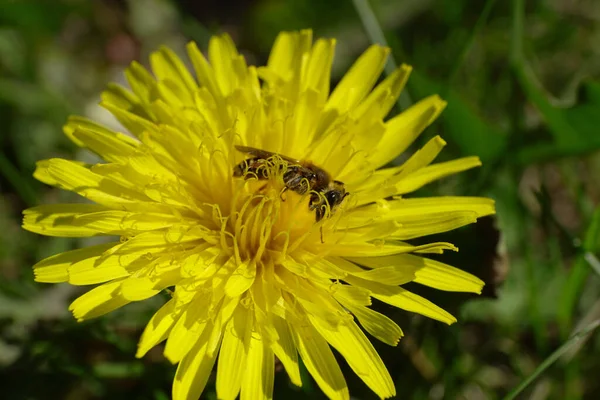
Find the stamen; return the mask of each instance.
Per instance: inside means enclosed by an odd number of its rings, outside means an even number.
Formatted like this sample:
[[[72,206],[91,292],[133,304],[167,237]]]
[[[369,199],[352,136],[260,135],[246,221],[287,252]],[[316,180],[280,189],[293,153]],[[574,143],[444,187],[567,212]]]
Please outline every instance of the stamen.
[[[213,215],[213,220],[219,220],[221,228],[220,237],[221,247],[232,255],[238,264],[253,261],[260,272],[266,263],[278,264],[284,260],[307,239],[314,237],[315,229],[323,223],[316,223],[316,208],[310,206],[310,199],[317,195],[321,215],[327,215],[331,213],[326,200],[322,193],[317,194],[308,190],[291,190],[284,181],[284,176],[289,170],[289,162],[276,155],[267,159],[256,159],[250,158],[234,167],[242,169],[238,174],[234,168],[233,194],[228,203],[230,213],[228,219],[219,214]],[[310,180],[303,176],[301,184],[310,189]],[[223,207],[217,211],[223,213]]]

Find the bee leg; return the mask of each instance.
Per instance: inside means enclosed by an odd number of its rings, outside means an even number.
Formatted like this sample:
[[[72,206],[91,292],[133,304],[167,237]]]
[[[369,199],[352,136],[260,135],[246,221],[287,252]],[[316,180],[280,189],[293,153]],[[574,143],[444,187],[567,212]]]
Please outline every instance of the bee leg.
[[[310,194],[309,207],[310,211],[316,210],[316,222],[317,222],[323,217],[318,215],[322,214],[321,213],[318,208],[320,205],[320,200],[319,195],[314,192]]]
[[[324,215],[324,208],[321,206],[316,206],[314,207],[315,211],[315,219],[317,223],[322,220],[322,219]],[[323,226],[321,223],[320,230],[320,235],[321,243],[325,243],[323,233]],[[313,205],[311,205],[311,210],[313,207]]]
[[[316,205],[312,204],[310,207],[311,210],[315,209],[315,222],[320,222],[318,221],[322,220],[325,215],[325,208],[321,205]]]
[[[284,187],[280,193],[280,200],[283,202],[287,201],[286,200],[283,196],[283,195],[288,189],[287,185],[286,187],[285,185]]]

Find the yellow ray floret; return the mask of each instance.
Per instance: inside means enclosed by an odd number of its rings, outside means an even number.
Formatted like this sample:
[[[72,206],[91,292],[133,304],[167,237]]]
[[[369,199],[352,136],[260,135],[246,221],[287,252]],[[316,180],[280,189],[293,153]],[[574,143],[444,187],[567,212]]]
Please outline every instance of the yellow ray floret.
[[[216,367],[216,393],[221,399],[272,399],[275,364],[280,362],[293,385],[301,386],[300,359],[325,395],[332,399],[350,399],[350,392],[332,349],[337,351],[362,381],[381,399],[396,395],[391,377],[367,335],[395,347],[404,333],[393,320],[373,309],[373,299],[450,324],[457,320],[442,308],[402,287],[409,281],[446,291],[481,292],[483,282],[471,274],[424,256],[458,248],[447,242],[412,244],[411,239],[453,230],[495,212],[493,200],[476,197],[410,197],[410,193],[437,180],[481,165],[477,156],[435,163],[446,142],[436,135],[399,166],[388,166],[441,114],[447,103],[436,95],[429,96],[398,115],[385,120],[409,78],[411,67],[404,64],[376,85],[390,51],[376,44],[368,48],[331,92],[330,79],[335,46],[334,39],[312,39],[312,31],[282,32],[277,38],[265,67],[248,66],[228,35],[212,37],[205,54],[192,42],[186,47],[194,75],[174,52],[164,46],[150,56],[150,71],[135,62],[124,72],[129,89],[112,83],[102,95],[101,103],[125,128],[119,133],[82,117],[70,117],[63,131],[75,144],[102,157],[106,163],[90,164],[54,158],[38,162],[34,176],[44,183],[77,193],[89,202],[38,206],[24,211],[23,228],[42,235],[69,237],[117,236],[109,242],[52,256],[33,266],[37,282],[99,285],[74,301],[69,308],[78,320],[93,318],[167,290],[171,297],[151,318],[141,336],[136,357],[141,357],[163,341],[165,358],[178,366],[173,385],[174,400],[197,400]]]

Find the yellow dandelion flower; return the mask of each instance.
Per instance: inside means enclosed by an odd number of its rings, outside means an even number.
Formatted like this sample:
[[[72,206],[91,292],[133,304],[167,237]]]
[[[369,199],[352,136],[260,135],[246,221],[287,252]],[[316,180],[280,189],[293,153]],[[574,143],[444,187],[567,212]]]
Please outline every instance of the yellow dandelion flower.
[[[477,156],[433,164],[445,141],[436,136],[399,167],[382,168],[410,145],[447,104],[436,95],[426,98],[384,123],[412,69],[404,64],[375,87],[390,50],[374,44],[364,52],[330,94],[330,75],[335,43],[332,39],[313,40],[309,30],[278,35],[266,67],[248,66],[227,35],[211,38],[207,60],[193,42],[187,48],[196,79],[168,47],[151,54],[151,74],[135,61],[125,72],[131,90],[113,84],[103,93],[101,105],[112,113],[133,136],[113,131],[82,117],[72,117],[63,130],[73,142],[101,156],[107,162],[93,165],[61,159],[39,161],[34,176],[42,182],[78,193],[93,204],[42,205],[24,211],[23,228],[43,235],[77,237],[116,235],[120,240],[54,255],[33,266],[37,282],[98,285],[69,306],[78,321],[97,317],[132,302],[144,300],[170,287],[171,299],[156,312],[141,335],[137,358],[165,340],[164,356],[178,365],[173,387],[173,399],[198,399],[216,362],[216,392],[219,399],[259,399],[272,398],[275,356],[280,360],[293,384],[300,386],[299,357],[324,393],[331,399],[349,399],[348,388],[331,348],[337,349],[355,373],[382,399],[395,395],[393,380],[364,332],[394,347],[403,333],[392,320],[370,308],[372,298],[450,324],[456,318],[429,301],[401,287],[411,281],[442,290],[480,293],[483,282],[468,273],[421,255],[457,249],[450,243],[410,244],[405,240],[455,229],[495,212],[492,199],[469,197],[404,198],[407,194],[437,179],[481,165]]]

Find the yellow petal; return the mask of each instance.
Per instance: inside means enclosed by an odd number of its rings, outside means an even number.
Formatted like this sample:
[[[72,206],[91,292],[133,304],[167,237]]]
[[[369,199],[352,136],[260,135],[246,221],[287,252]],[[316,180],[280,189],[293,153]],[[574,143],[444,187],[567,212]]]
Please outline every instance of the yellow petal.
[[[305,277],[309,277],[315,280],[318,278],[323,279],[327,282],[331,279],[342,279],[347,275],[347,271],[333,264],[327,263],[319,263],[316,257],[305,251],[299,250],[295,253],[294,258],[290,257],[282,261],[282,265],[291,272],[299,276]]]
[[[97,127],[70,122],[64,129],[72,129],[72,137],[76,138],[81,144],[97,154],[107,161],[112,162],[126,163],[129,156],[133,155],[135,151],[139,148],[140,143],[123,134],[111,131],[105,128]]]
[[[150,120],[156,120],[156,117],[150,108],[143,104],[139,97],[135,94],[120,85],[113,83],[109,83],[106,89],[101,94],[101,101],[106,104],[110,104],[115,107],[123,109]]]
[[[248,311],[240,304],[225,329],[217,366],[216,391],[219,399],[228,400],[235,400],[240,390],[243,377],[246,372],[246,363],[252,329],[252,320]]]
[[[465,197],[440,196],[438,197],[407,199],[399,199],[388,202],[389,208],[389,214],[384,215],[386,219],[396,219],[402,221],[408,221],[415,213],[420,214],[448,213],[458,211],[469,211],[475,213],[477,218],[495,213],[494,200],[488,198],[474,197]]]
[[[414,281],[440,290],[453,291],[480,293],[484,285],[483,281],[475,276],[459,269],[451,266],[431,259],[421,258],[426,265],[415,272],[416,277]]]
[[[386,116],[395,103],[405,85],[413,68],[403,63],[377,86],[357,107],[352,116],[358,120],[365,118],[372,119],[381,119]],[[368,130],[363,132],[368,135]]]
[[[107,110],[125,126],[129,132],[139,138],[141,138],[145,132],[151,132],[157,129],[156,128],[155,124],[144,117],[137,114],[120,108],[113,104],[102,101],[100,105]]]
[[[478,157],[466,157],[447,162],[429,165],[414,172],[406,175],[389,177],[383,185],[377,188],[368,189],[365,187],[361,188],[361,192],[356,195],[354,200],[357,206],[378,201],[383,198],[401,195],[415,191],[428,184],[434,181],[481,165],[481,162]]]
[[[97,203],[105,205],[111,205],[117,207],[122,204],[133,201],[148,201],[149,199],[144,195],[134,190],[133,182],[131,187],[124,187],[109,179],[93,172],[89,169],[75,162],[61,159],[50,159],[43,163],[37,163],[38,170],[44,170],[43,174],[47,174],[56,182],[58,186],[64,189],[73,191]]]
[[[344,231],[340,229],[335,235],[328,235],[332,238],[341,238],[345,241],[352,242],[350,241],[390,240],[406,240],[438,233],[449,231],[477,221],[477,217],[476,213],[469,211],[461,212],[430,214],[429,217],[423,217],[419,220],[403,223],[399,221],[385,221],[369,224],[359,228],[355,228]]]
[[[200,397],[211,374],[216,358],[216,353],[211,355],[207,353],[207,337],[211,334],[210,330],[206,330],[179,364],[177,370],[173,384],[173,388],[172,392],[173,400],[196,400]]]
[[[172,328],[175,322],[175,319],[178,314],[175,310],[175,301],[172,299],[163,305],[152,317],[146,326],[141,336],[136,354],[136,358],[141,358],[152,348],[159,343],[166,339]]]
[[[382,284],[395,286],[404,284],[413,281],[415,277],[414,272],[399,269],[392,267],[385,268],[380,268],[352,274],[355,276],[367,280],[377,282]]]
[[[326,106],[326,110],[333,109],[337,109],[341,114],[356,106],[373,87],[382,71],[390,51],[389,48],[373,45],[363,53],[344,76],[330,96]]]
[[[394,286],[390,286],[349,276],[346,280],[348,283],[362,287],[370,291],[373,297],[386,303],[410,312],[418,313],[433,319],[449,324],[456,322],[456,318],[444,310],[427,300],[400,287]]]
[[[399,287],[386,286],[386,289],[377,290],[377,292],[373,290],[373,297],[407,311],[417,313],[445,323],[449,325],[457,322],[456,318],[430,301]]]
[[[327,98],[329,91],[331,68],[333,60],[336,41],[333,39],[318,39],[314,44],[309,54],[301,85],[301,91],[303,92],[309,89],[314,90],[318,95],[317,103],[322,105]]]
[[[337,279],[344,279],[349,274],[367,280],[378,282],[389,285],[400,285],[411,281],[415,278],[414,271],[410,270],[403,270],[395,269],[391,267],[387,268],[381,268],[374,270],[366,270],[352,263],[347,262],[337,266],[340,270],[344,270],[348,273]],[[330,260],[326,260],[329,262],[316,262],[317,266],[321,268],[335,266],[335,257]]]
[[[90,147],[83,140],[74,136],[75,130],[98,134],[102,138],[107,137],[112,139],[114,137],[118,138],[118,143],[116,143],[118,153],[125,153],[129,154],[128,150],[130,150],[138,146],[139,142],[123,134],[116,133],[105,127],[87,118],[78,116],[70,116],[67,122],[63,127],[63,132],[76,144],[81,147]],[[107,159],[107,161],[113,161],[108,159]]]
[[[283,79],[287,80],[291,78],[301,66],[303,56],[309,51],[312,40],[312,30],[303,30],[299,32],[281,32],[277,37],[271,51],[267,65],[267,69]]]
[[[346,382],[338,364],[326,340],[306,321],[290,324],[290,330],[293,334],[294,341],[297,349],[308,371],[315,380],[318,385],[328,398],[332,400],[349,400],[349,392]]]
[[[322,105],[319,100],[320,93],[310,89],[301,93],[296,103],[292,116],[285,122],[289,121],[290,128],[285,130],[290,133],[283,137],[283,143],[281,147],[281,153],[294,158],[301,159],[307,158],[306,151],[311,144],[317,132],[317,123],[318,125]]]
[[[406,254],[383,257],[374,257],[352,258],[351,260],[356,263],[371,268],[393,268],[400,269],[414,273],[416,282],[441,290],[480,293],[484,283],[483,281],[469,273],[441,262],[417,256]]]
[[[76,218],[84,214],[104,211],[108,208],[94,204],[77,204],[65,204],[45,205],[39,206],[24,210],[24,215],[22,227],[27,230],[36,233],[49,236],[68,237],[84,237],[95,236],[102,233],[97,230],[82,226],[78,226],[73,223]]]
[[[134,238],[114,246],[106,251],[98,262],[99,263],[109,262],[114,265],[118,265],[124,268],[128,271],[133,272],[146,268],[145,273],[149,272],[152,276],[175,269],[178,265],[174,261],[180,262],[187,267],[186,257],[190,257],[194,256],[194,251],[202,251],[205,247],[212,247],[205,243],[201,246],[194,243],[179,246],[175,240],[169,241],[169,236],[162,231],[160,235],[155,235],[139,234]],[[180,271],[184,273],[183,267]]]
[[[36,282],[54,283],[65,282],[69,280],[69,267],[74,264],[92,257],[99,256],[117,243],[108,243],[70,251],[58,254],[47,258],[39,262],[33,266],[35,278]]]
[[[400,242],[395,244],[367,243],[363,242],[356,242],[352,243],[344,243],[327,245],[328,255],[349,257],[374,256],[382,256],[396,254],[410,253],[412,252],[441,254],[445,250],[450,250],[457,251],[456,247],[450,243],[441,242],[415,246]]]
[[[495,213],[494,203],[493,199],[474,197],[438,196],[440,197],[412,198],[406,199],[402,198],[391,200],[381,200],[375,203],[355,208],[346,212],[340,222],[340,228],[344,229],[371,224],[375,221],[383,221],[394,220],[404,225],[416,222],[427,221],[451,214],[468,212],[473,213],[476,218],[493,214]]]
[[[158,230],[170,227],[177,223],[181,222],[182,218],[173,215],[153,213],[141,213],[111,210],[109,211],[101,210],[101,211],[75,215],[72,221],[73,226],[85,228],[98,232],[114,235],[129,235],[140,232]]]
[[[394,232],[389,237],[400,240],[406,240],[449,231],[476,222],[477,218],[476,214],[472,212],[459,212],[450,214],[433,216],[430,221],[425,221],[403,224]]]
[[[192,94],[197,88],[197,85],[186,67],[176,54],[170,49],[162,45],[159,51],[152,53],[150,57],[153,72],[159,80],[171,80],[180,88],[185,90],[179,92],[186,96],[187,103],[191,104]]]
[[[396,174],[392,180],[395,182],[405,178],[406,176],[418,171],[427,166],[437,157],[446,144],[446,143],[440,136],[436,136],[431,139],[421,148],[417,151],[402,165],[398,174]]]
[[[377,339],[391,346],[396,346],[403,335],[401,328],[392,320],[385,315],[377,312],[367,307],[354,305],[353,303],[343,302],[344,305],[352,314],[356,316],[363,328]]]
[[[455,174],[476,167],[481,166],[481,160],[477,157],[466,157],[446,162],[430,165],[408,176],[396,185],[395,190],[397,195],[413,192],[418,189],[429,183],[447,176]]]
[[[137,61],[133,61],[125,71],[125,76],[132,90],[142,102],[148,104],[155,100],[157,95],[156,90],[156,81],[148,71],[141,65]]]
[[[138,301],[146,299],[159,293],[164,289],[170,286],[173,286],[181,280],[179,270],[175,269],[167,273],[160,274],[157,278],[143,277],[130,277],[124,280],[121,287],[121,295],[126,299],[130,301]]]
[[[298,387],[302,387],[301,377],[298,362],[298,355],[293,340],[292,335],[285,320],[277,316],[273,315],[271,319],[272,326],[277,333],[277,337],[270,343],[274,353],[282,363],[292,383]]]
[[[486,198],[451,197],[398,199],[389,201],[381,200],[377,203],[355,208],[344,214],[336,227],[336,236],[345,237],[355,236],[359,239],[368,240],[369,237],[373,239],[384,238],[403,240],[439,233],[454,229],[476,221],[480,217],[495,213],[494,201]]]
[[[224,329],[233,316],[240,301],[241,297],[232,298],[224,296],[220,296],[214,295],[213,298],[222,297],[222,302],[220,308],[214,310],[213,313],[217,315],[213,320],[214,328],[208,344],[207,353],[211,354],[216,353],[219,347]]]
[[[334,325],[340,322],[340,319],[347,316],[343,309],[338,302],[334,300],[328,291],[330,283],[327,279],[327,288],[319,287],[315,281],[303,278],[299,278],[285,269],[280,269],[276,271],[276,277],[280,282],[285,291],[292,294],[303,307],[319,315],[325,320],[329,321]]]
[[[104,284],[93,289],[81,296],[70,304],[69,309],[77,320],[80,321],[100,316],[121,307],[129,302],[120,295],[120,286],[123,279],[119,279],[109,283]]]
[[[135,107],[140,108],[140,101],[138,97],[133,93],[129,90],[118,84],[114,83],[108,83],[106,88],[101,93],[101,98],[107,102],[128,110],[135,108]],[[79,142],[74,142],[78,145],[82,145]]]
[[[379,144],[376,152],[371,156],[370,160],[374,168],[381,167],[395,158],[402,152],[406,150],[411,143],[419,136],[421,132],[435,120],[445,107],[447,103],[438,96],[434,95],[420,101],[386,123],[386,131]]]
[[[333,294],[334,298],[347,308],[347,304],[352,304],[356,306],[367,306],[371,305],[371,301],[370,292],[366,289],[354,286],[348,285],[336,285],[333,290]]]
[[[36,168],[32,176],[39,181],[52,186],[60,187],[60,186],[56,179],[50,175],[48,168],[50,164],[50,160],[42,160],[36,162]],[[80,163],[81,165],[85,165],[84,163]]]
[[[180,361],[190,350],[207,327],[208,321],[208,310],[211,300],[211,296],[201,295],[196,295],[194,299],[186,307],[173,327],[168,337],[164,352],[165,357],[174,364]]]
[[[356,183],[368,179],[370,182],[376,172],[372,172],[372,167],[368,157],[372,152],[376,151],[376,147],[380,141],[385,131],[385,126],[381,120],[376,118],[374,121],[369,121],[366,117],[359,120],[353,125],[350,126],[347,135],[352,138],[348,146],[352,150],[345,155],[341,152],[337,152],[340,158],[339,163],[341,168],[335,170],[334,176],[339,180],[348,184],[348,188],[353,187],[353,192],[355,187],[361,188]]]
[[[188,244],[191,248],[199,244],[200,240],[205,239],[209,239],[208,234],[203,227],[191,227],[183,225],[173,225],[168,231],[151,231],[138,234],[120,245],[115,247],[108,252],[108,254],[122,255],[131,254],[156,253],[167,250],[171,251],[184,250],[177,246]]]
[[[98,254],[74,263],[68,267],[69,283],[76,285],[88,285],[102,283],[115,279],[127,277],[130,273],[121,262],[118,257],[104,257],[105,253],[99,254]],[[105,250],[107,251],[114,247],[115,243],[113,243]]]
[[[249,342],[249,348],[246,360],[246,367],[244,376],[242,382],[240,400],[256,400],[273,399],[274,369],[274,355],[272,350],[267,346],[259,333],[254,331]]]
[[[308,152],[310,159],[318,163],[319,166],[324,169],[333,176],[337,177],[354,151],[354,149],[349,145],[352,138],[347,132],[348,126],[341,126],[335,125],[331,128],[326,130],[324,134],[319,135],[322,127],[317,128],[317,136],[314,141]],[[348,124],[345,119],[345,124]]]
[[[387,369],[370,342],[354,322],[339,325],[334,331],[327,324],[323,324],[319,319],[309,315],[309,319],[316,329],[346,360],[351,368],[376,394],[382,398],[388,398],[395,395],[395,387]]]
[[[230,297],[236,297],[247,291],[253,284],[255,279],[257,270],[256,267],[256,263],[253,259],[251,262],[242,264],[236,269],[228,280],[225,286],[225,293]]]
[[[224,35],[211,37],[209,44],[209,57],[215,76],[216,82],[223,96],[228,96],[233,90],[239,82],[238,76],[234,68],[234,61],[239,55],[230,36],[226,34],[222,34]]]
[[[199,82],[210,92],[214,99],[218,99],[221,97],[221,93],[216,81],[214,70],[200,51],[195,42],[190,42],[187,46],[188,55],[191,60]]]

